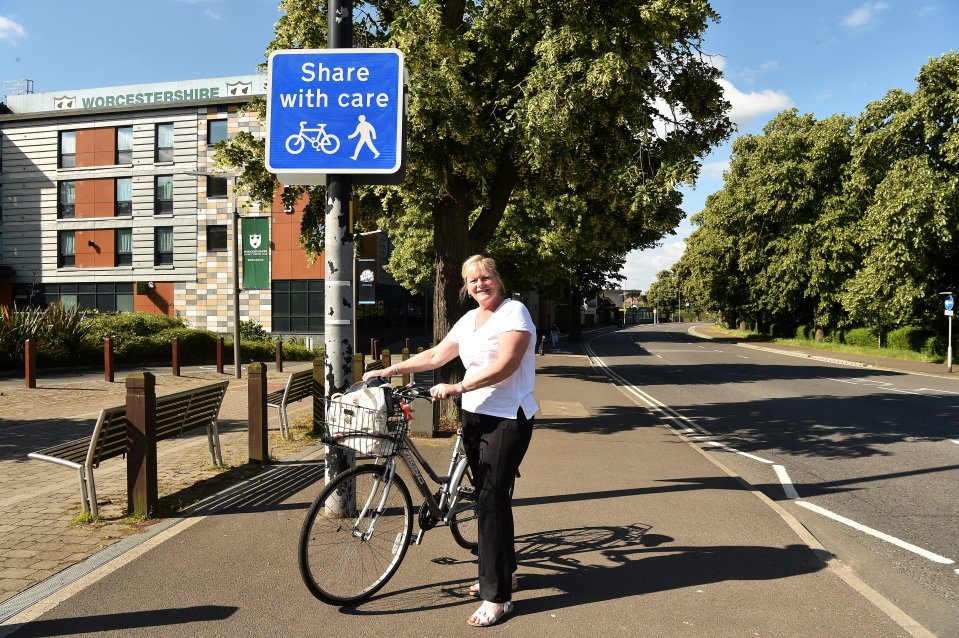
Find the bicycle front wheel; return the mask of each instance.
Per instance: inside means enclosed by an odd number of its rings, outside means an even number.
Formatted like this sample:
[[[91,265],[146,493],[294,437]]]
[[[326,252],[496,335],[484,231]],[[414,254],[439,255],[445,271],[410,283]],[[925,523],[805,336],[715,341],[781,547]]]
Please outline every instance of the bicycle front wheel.
[[[453,515],[450,522],[450,530],[455,541],[459,546],[472,552],[476,551],[478,547],[478,530],[476,492],[471,471],[466,465],[467,461],[464,457],[460,462],[464,467],[462,471],[462,477],[458,485],[459,498],[456,507],[456,511]]]
[[[302,578],[313,595],[329,604],[339,605],[355,603],[369,598],[391,578],[403,560],[409,544],[413,517],[410,493],[399,476],[394,475],[391,482],[384,479],[386,468],[378,465],[362,465],[339,475],[322,490],[310,508],[302,529],[299,547],[299,566]]]

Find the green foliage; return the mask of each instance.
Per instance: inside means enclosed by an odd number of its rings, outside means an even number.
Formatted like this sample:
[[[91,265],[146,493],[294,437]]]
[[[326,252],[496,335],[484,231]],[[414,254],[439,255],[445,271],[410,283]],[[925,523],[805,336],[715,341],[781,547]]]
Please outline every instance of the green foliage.
[[[942,359],[947,355],[948,349],[946,339],[942,336],[929,336],[924,342],[920,351],[925,356]]]
[[[923,328],[915,326],[907,326],[889,332],[887,336],[887,347],[918,352],[922,352],[924,345],[930,336],[929,331]]]
[[[850,345],[864,347],[877,347],[879,344],[877,332],[872,328],[861,327],[848,330],[844,335],[843,339],[843,343]]]
[[[407,177],[400,186],[359,188],[362,203],[358,227],[387,230],[396,245],[386,269],[407,288],[417,293],[433,283],[437,298],[436,332],[443,335],[461,310],[457,297],[460,264],[470,254],[487,251],[503,264],[516,264],[504,274],[511,289],[533,286],[553,294],[581,295],[611,280],[629,250],[652,246],[682,220],[680,185],[694,183],[702,158],[731,132],[718,69],[701,55],[700,39],[708,23],[719,19],[706,0],[682,2],[608,3],[601,7],[585,2],[371,0],[354,4],[354,39],[360,47],[394,46],[403,51],[410,77]],[[270,49],[326,47],[326,3],[313,0],[283,0]],[[217,163],[241,169],[240,185],[264,205],[271,204],[276,184],[264,170],[262,145],[251,136],[238,136],[217,150]],[[303,193],[310,195],[301,229],[301,243],[315,254],[322,248],[324,209],[323,189],[284,188],[283,202],[290,205]]]
[[[737,137],[722,190],[708,197],[705,209],[692,218],[696,229],[687,241],[686,252],[672,270],[682,273],[683,291],[725,317],[740,317],[749,322],[800,323],[833,333],[849,326],[868,326],[883,334],[900,326],[915,326],[929,333],[941,330],[939,291],[959,280],[959,132],[959,53],[952,52],[931,60],[920,69],[913,94],[894,88],[854,118],[837,115],[820,120],[790,108],[771,120],[760,134]]]
[[[807,324],[802,324],[796,327],[795,334],[795,338],[802,340],[810,340],[813,335],[813,327]]]
[[[251,320],[240,320],[240,335],[241,341],[270,341],[270,336],[263,327],[263,326],[256,322]]]

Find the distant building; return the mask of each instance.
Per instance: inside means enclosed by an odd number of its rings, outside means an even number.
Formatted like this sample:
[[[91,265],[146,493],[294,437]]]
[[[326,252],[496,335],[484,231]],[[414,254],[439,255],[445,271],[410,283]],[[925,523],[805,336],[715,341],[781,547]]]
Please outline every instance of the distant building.
[[[183,316],[191,325],[223,333],[232,330],[232,233],[233,187],[231,178],[212,176],[214,144],[244,130],[260,137],[261,125],[255,115],[240,111],[253,95],[265,95],[265,76],[232,77],[6,96],[0,120],[0,305],[43,305],[54,301],[107,312],[136,310]],[[309,263],[298,241],[302,210],[284,211],[277,198],[269,211],[239,198],[241,215],[269,220],[269,273],[261,289],[243,289],[240,296],[240,318],[254,320],[273,332],[307,334],[324,331],[324,259]],[[425,301],[413,298],[381,269],[391,250],[385,235],[364,238],[362,257],[374,259],[376,300],[358,313],[369,325],[424,324]]]

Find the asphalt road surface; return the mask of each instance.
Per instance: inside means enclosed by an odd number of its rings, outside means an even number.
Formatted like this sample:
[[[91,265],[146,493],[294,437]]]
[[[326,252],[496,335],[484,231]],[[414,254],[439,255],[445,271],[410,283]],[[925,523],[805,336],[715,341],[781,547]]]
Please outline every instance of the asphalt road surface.
[[[635,327],[599,337],[590,343],[590,353],[632,393],[675,429],[711,451],[719,461],[777,501],[806,526],[843,564],[938,636],[959,636],[959,400],[959,383],[951,379],[875,370],[787,356],[759,349],[701,339],[688,333],[689,324],[661,324]]]

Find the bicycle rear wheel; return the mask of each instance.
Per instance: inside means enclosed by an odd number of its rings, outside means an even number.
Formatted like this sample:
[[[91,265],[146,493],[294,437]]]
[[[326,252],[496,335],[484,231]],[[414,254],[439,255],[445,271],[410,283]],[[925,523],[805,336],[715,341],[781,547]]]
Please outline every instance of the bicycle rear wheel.
[[[455,513],[452,517],[450,523],[450,530],[455,541],[459,546],[472,552],[476,551],[478,547],[478,530],[476,492],[471,471],[466,466],[458,485],[459,497]],[[466,459],[464,458],[460,462],[466,465]]]
[[[362,465],[341,474],[322,490],[310,508],[302,529],[299,546],[299,566],[302,578],[312,594],[326,603],[339,605],[355,603],[369,598],[389,580],[401,564],[407,550],[412,529],[413,514],[410,493],[400,477],[395,475],[389,485],[383,481],[386,468],[378,465]],[[331,497],[345,503],[344,511],[335,511]]]

